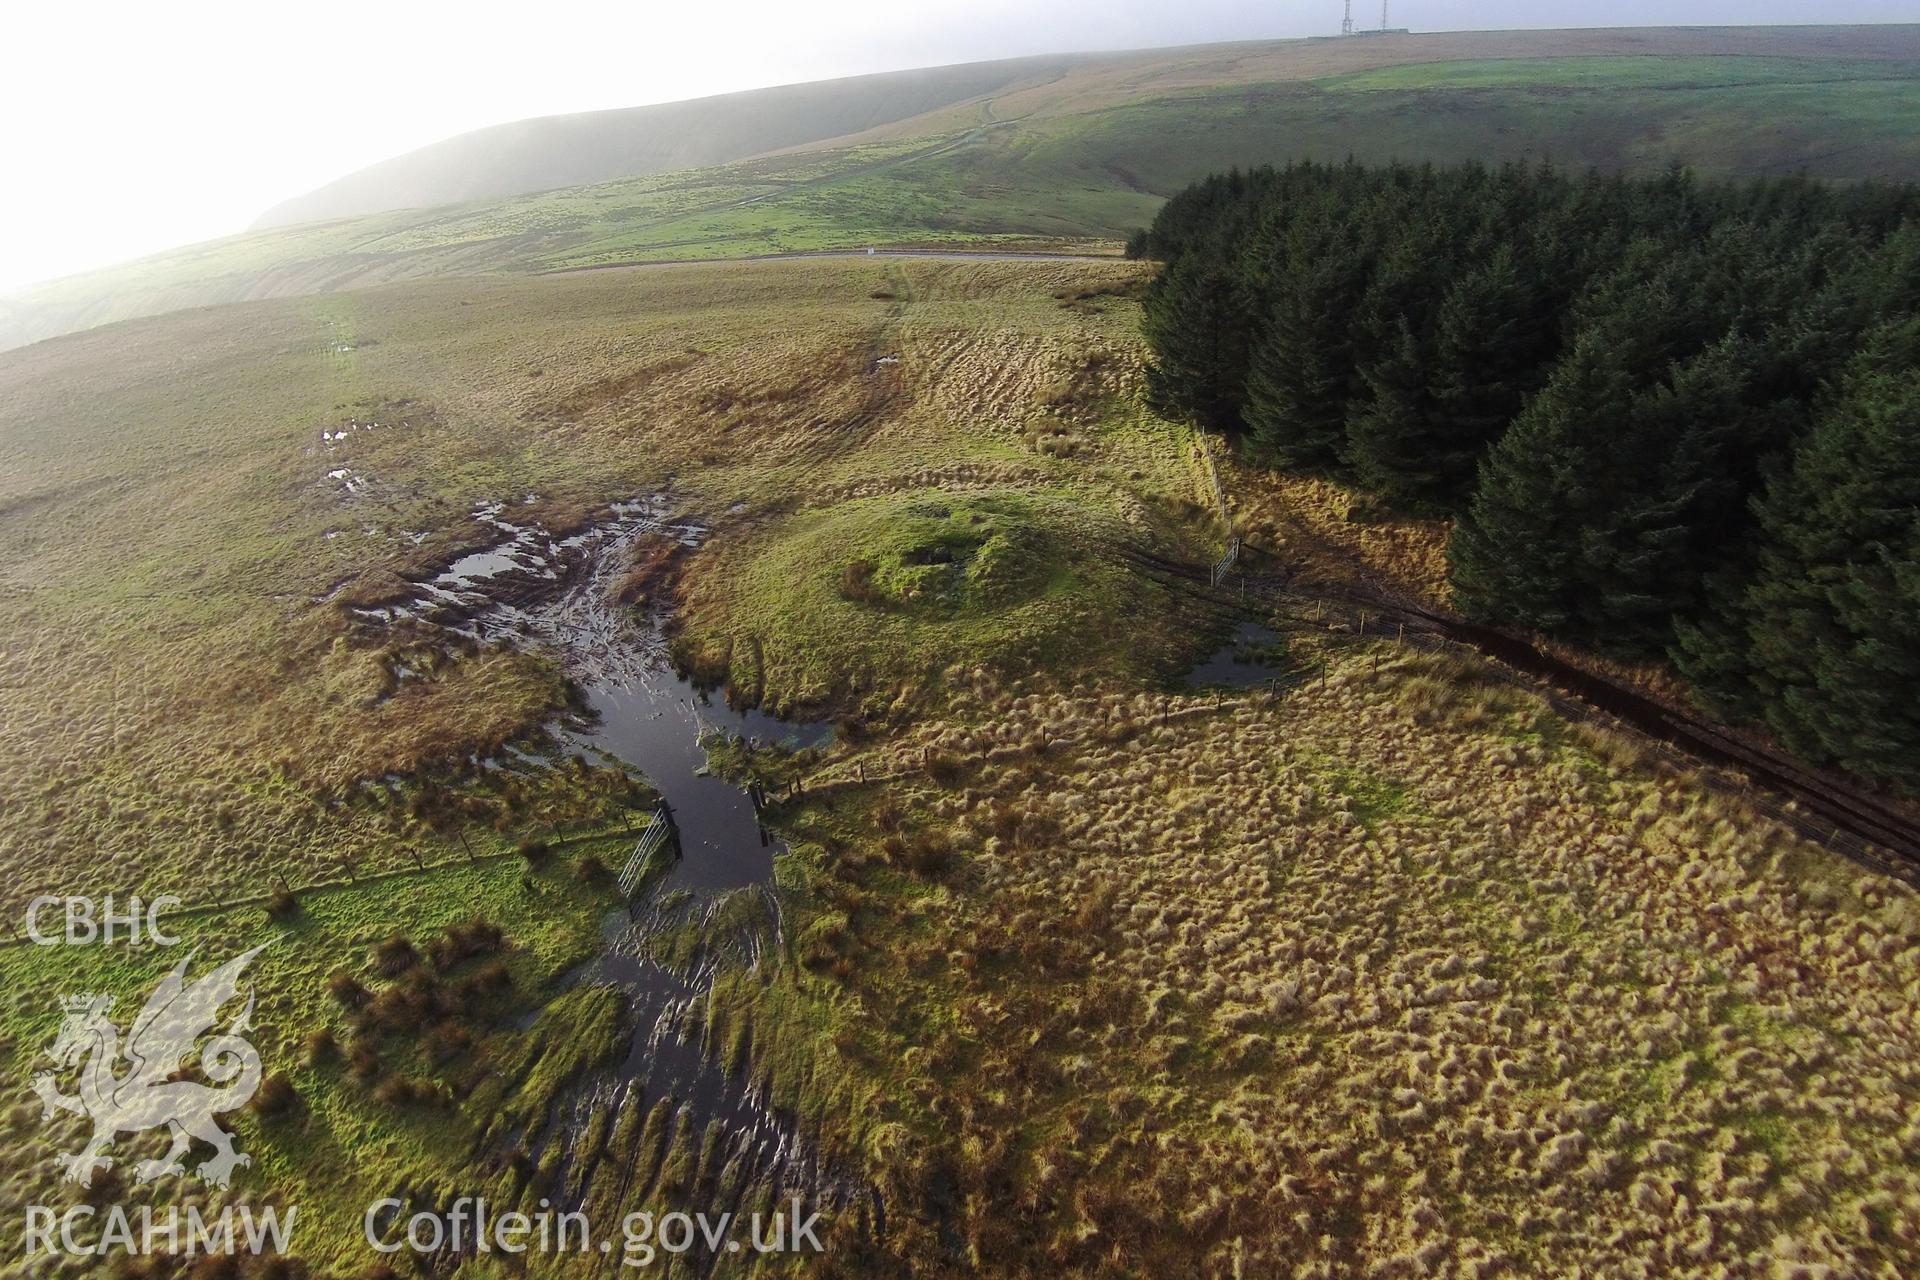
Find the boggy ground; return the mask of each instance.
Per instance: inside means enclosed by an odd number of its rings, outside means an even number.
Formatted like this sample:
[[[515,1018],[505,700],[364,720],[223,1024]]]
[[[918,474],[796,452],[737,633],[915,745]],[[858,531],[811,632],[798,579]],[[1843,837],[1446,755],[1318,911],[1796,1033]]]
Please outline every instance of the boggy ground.
[[[1199,698],[1062,691],[1044,681],[1005,684],[983,674],[950,720],[863,752],[864,788],[844,760],[816,775],[825,791],[796,812],[804,907],[792,917],[807,978],[796,999],[832,1031],[811,1041],[895,1201],[933,1209],[902,1223],[893,1248],[938,1272],[1043,1275],[1897,1276],[1920,1258],[1920,1109],[1914,1060],[1920,912],[1905,887],[1858,873],[1782,830],[1645,763],[1629,741],[1562,724],[1529,695],[1478,680],[1475,660],[1395,653],[1383,645],[1313,658],[1311,679],[1286,691]]]
[[[0,524],[6,538],[0,849],[9,922],[34,894],[176,893],[198,909],[175,924],[207,961],[270,940],[257,971],[256,1042],[278,1080],[271,1107],[231,1116],[256,1167],[227,1194],[183,1183],[136,1189],[123,1172],[88,1191],[60,1184],[53,1157],[78,1145],[77,1122],[45,1124],[28,1087],[60,1022],[59,997],[83,986],[115,996],[122,1027],[178,953],[0,947],[11,1002],[0,1009],[9,1213],[32,1203],[297,1203],[307,1220],[299,1255],[313,1274],[354,1275],[370,1262],[354,1223],[370,1198],[402,1189],[431,1203],[465,1189],[503,1202],[575,1186],[604,1143],[622,1150],[592,1194],[609,1221],[641,1205],[693,1208],[729,1175],[706,1160],[711,1137],[656,1108],[533,1148],[522,1147],[569,1080],[623,1042],[618,999],[604,987],[556,998],[558,978],[593,949],[627,819],[650,801],[645,787],[597,763],[519,755],[570,699],[554,662],[370,617],[456,557],[504,538],[473,511],[566,534],[622,498],[659,491],[716,527],[712,548],[770,547],[787,521],[861,522],[870,508],[901,515],[908,559],[927,522],[952,526],[930,543],[952,553],[880,578],[907,616],[975,620],[976,628],[926,625],[909,645],[876,644],[860,679],[824,683],[869,696],[877,725],[938,694],[943,670],[959,657],[1093,674],[1124,647],[1114,614],[1133,602],[1115,550],[1182,539],[1160,496],[1185,484],[1184,433],[1137,408],[1132,265],[781,263],[408,288],[309,303],[272,303],[113,327],[0,358]],[[795,1094],[807,1090],[737,1036],[709,1027],[702,1043]],[[477,915],[506,931],[471,958],[430,956]],[[1129,673],[1195,643],[1169,610]],[[969,492],[958,516],[894,512],[946,488]],[[699,963],[703,937],[683,931],[659,943],[676,967]],[[87,1274],[91,1262],[7,1259],[22,1274]],[[943,606],[935,577],[963,569],[971,586]],[[123,1164],[154,1154],[140,1138],[114,1153]],[[1066,642],[1075,627],[1110,639],[1077,650]],[[752,980],[785,981],[773,959]],[[797,671],[834,657],[808,648]],[[778,635],[753,647],[780,660]]]
[[[601,813],[588,795],[473,796],[474,763],[543,722],[566,698],[555,667],[537,656],[386,630],[353,611],[393,600],[454,557],[504,536],[470,516],[480,503],[505,503],[504,517],[566,533],[619,499],[664,488],[688,511],[726,527],[713,552],[723,558],[796,510],[829,512],[841,498],[944,485],[1043,490],[1053,526],[1072,525],[1071,505],[1132,538],[1152,537],[1150,500],[1180,482],[1178,432],[1131,407],[1138,355],[1126,293],[1141,271],[1132,265],[796,263],[605,273],[530,281],[416,285],[319,300],[264,303],[114,326],[0,356],[0,711],[0,851],[9,913],[36,893],[90,886],[222,900],[320,880],[408,865],[410,844],[433,861],[474,848],[500,850],[532,830]],[[965,652],[968,637],[927,634],[931,654]],[[920,655],[875,679],[923,679]]]
[[[604,1209],[703,1204],[706,1138],[653,1115],[606,1116],[524,1169],[508,1141],[621,1039],[618,1002],[596,987],[554,997],[610,902],[588,857],[617,861],[634,788],[601,767],[474,764],[547,723],[568,697],[552,663],[383,627],[356,613],[499,535],[469,517],[479,503],[565,531],[629,495],[664,490],[714,531],[685,561],[639,557],[634,597],[679,605],[681,656],[750,699],[841,717],[837,744],[820,758],[722,750],[718,766],[804,787],[778,814],[793,847],[775,861],[785,944],[722,970],[699,1015],[701,1044],[760,1083],[829,1162],[882,1197],[885,1233],[842,1222],[818,1274],[1171,1275],[1903,1275],[1920,1256],[1913,1020],[1920,958],[1912,899],[1643,760],[1633,743],[1570,728],[1472,662],[1289,636],[1292,682],[1271,694],[1172,692],[1168,677],[1221,631],[1226,611],[1150,570],[1153,554],[1203,561],[1217,549],[1189,433],[1140,407],[1135,265],[790,262],[423,285],[134,322],[0,356],[0,665],[0,855],[8,916],[33,892],[175,891],[203,903],[294,886],[299,913],[275,921],[257,904],[197,916],[190,935],[220,954],[272,937],[297,960],[262,966],[261,1045],[294,1090],[288,1109],[235,1118],[265,1180],[235,1194],[299,1197],[319,1225],[313,1273],[356,1275],[355,1216],[372,1194],[570,1188],[576,1157],[628,1174],[589,1192]],[[0,947],[9,1206],[58,1190],[48,1159],[77,1135],[42,1125],[27,1085],[76,980],[137,1001],[169,958]],[[1348,521],[1341,494],[1238,493],[1286,550],[1334,549],[1420,590],[1431,531]],[[472,956],[450,942],[477,911],[507,929]],[[703,938],[684,928],[659,940],[664,960],[693,963]]]

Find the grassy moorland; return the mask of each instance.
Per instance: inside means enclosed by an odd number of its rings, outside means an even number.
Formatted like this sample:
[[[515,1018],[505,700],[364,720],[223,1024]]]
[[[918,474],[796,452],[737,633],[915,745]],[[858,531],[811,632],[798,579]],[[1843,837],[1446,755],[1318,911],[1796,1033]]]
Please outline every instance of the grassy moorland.
[[[683,644],[682,657],[696,669],[729,670],[738,691],[774,709],[832,706],[854,691],[877,709],[899,686],[962,661],[1092,669],[1147,678],[1168,667],[1169,649],[1154,636],[1112,632],[1101,627],[1132,597],[1136,606],[1171,609],[1159,590],[1139,581],[1116,556],[1129,537],[1121,519],[1083,502],[1029,497],[1016,489],[996,488],[979,494],[924,488],[843,503],[825,512],[799,515],[753,543],[712,553],[729,562],[697,577],[683,619],[694,635],[724,637],[721,648]]]
[[[258,231],[35,288],[0,301],[0,348],[124,317],[242,299],[355,288],[400,279],[892,245],[1108,245],[1149,221],[1163,199],[1197,177],[1232,166],[1300,159],[1537,161],[1643,170],[1681,161],[1709,174],[1803,173],[1833,179],[1920,177],[1914,83],[1920,27],[1476,33],[1242,44],[1005,64],[983,80],[953,79],[954,100],[868,128],[790,146],[769,132],[764,152],[737,151],[725,162],[478,201],[471,170],[423,152],[415,167],[448,170],[464,184],[382,201],[373,181],[358,216]],[[568,137],[587,152],[617,154],[630,113],[609,113],[597,134],[592,117],[570,118]]]
[[[704,267],[406,287],[137,321],[11,353],[0,372],[1,517],[8,547],[3,794],[9,916],[38,892],[176,892],[196,907],[181,930],[215,954],[282,937],[260,991],[261,1050],[294,1090],[286,1111],[239,1121],[275,1198],[303,1206],[322,1242],[300,1250],[316,1266],[356,1267],[352,1217],[374,1194],[516,1176],[498,1134],[544,1116],[548,1098],[569,1075],[528,1046],[611,1044],[607,1008],[583,995],[555,1006],[531,1040],[521,1030],[562,969],[588,952],[609,898],[580,875],[588,854],[617,863],[625,813],[648,803],[644,783],[580,761],[547,767],[500,748],[531,745],[567,696],[546,658],[365,625],[353,612],[497,535],[468,514],[485,500],[562,531],[613,501],[667,486],[681,507],[717,526],[714,563],[736,548],[756,559],[778,528],[871,523],[904,553],[919,542],[961,548],[974,586],[944,607],[918,592],[901,561],[877,581],[914,615],[978,623],[902,641],[877,628],[864,665],[826,683],[904,710],[938,695],[958,661],[1002,671],[1038,660],[1091,674],[1122,646],[1071,651],[1070,630],[1120,636],[1114,617],[1134,604],[1114,552],[1183,536],[1159,496],[1184,484],[1183,435],[1135,406],[1134,265],[842,263]],[[76,977],[134,1003],[168,958],[105,952],[75,967],[58,952],[0,947],[12,999],[0,1023],[7,1077],[24,1088]],[[486,957],[392,974],[377,947],[397,932],[421,950],[477,914],[505,924],[509,984],[467,992]],[[75,1136],[27,1104],[8,1113],[14,1204],[48,1194],[52,1155]],[[773,607],[750,646],[777,674],[821,659],[819,638]],[[941,538],[893,510],[936,486],[977,490]],[[1138,677],[1190,645],[1169,609],[1158,642],[1136,633]],[[512,1104],[482,1088],[491,1071],[524,1071],[543,1086]],[[364,1009],[328,990],[337,969],[374,994]],[[562,851],[527,874],[515,849],[557,839]],[[291,887],[299,907],[285,922],[268,919],[275,893]]]
[[[804,786],[779,808],[781,944],[720,967],[697,1042],[769,1093],[831,1165],[882,1195],[888,1232],[866,1242],[844,1221],[819,1274],[1202,1275],[1903,1274],[1920,1255],[1912,1017],[1920,976],[1920,914],[1908,889],[1865,877],[1619,738],[1572,726],[1483,666],[1311,626],[1285,632],[1293,684],[1257,693],[1183,691],[1170,677],[1218,636],[1223,610],[1134,567],[1146,551],[1197,561],[1213,549],[1188,433],[1141,408],[1136,264],[829,261],[678,266],[518,279],[422,282],[134,321],[0,355],[0,534],[10,548],[0,620],[0,792],[9,912],[36,891],[180,891],[204,904],[293,885],[297,900],[209,908],[182,925],[212,956],[261,941],[257,1043],[291,1093],[235,1122],[258,1166],[230,1195],[302,1205],[299,1249],[318,1275],[360,1275],[371,1261],[352,1225],[372,1195],[532,1197],[604,1155],[622,1177],[589,1193],[604,1221],[639,1203],[696,1207],[730,1176],[672,1109],[601,1115],[528,1169],[512,1145],[624,1029],[607,989],[553,984],[593,943],[609,898],[590,873],[644,784],[580,763],[485,770],[471,761],[537,731],[566,697],[550,662],[362,625],[352,613],[491,538],[467,514],[485,500],[566,529],[618,499],[664,487],[714,535],[676,571],[682,656],[766,703],[841,712],[845,730],[822,756],[716,752],[716,768]],[[56,1193],[49,1159],[76,1135],[44,1124],[26,1086],[54,1027],[53,996],[89,984],[134,1002],[168,957],[0,946],[5,1208]],[[1235,495],[1309,552],[1350,522],[1333,490]],[[1371,525],[1366,562],[1418,584],[1424,530]],[[679,963],[706,939],[686,923],[658,942]],[[558,830],[567,843],[543,861],[511,852]]]
[[[1762,83],[1850,85],[1865,79],[1904,80],[1910,75],[1911,31],[1884,28],[1750,28],[1441,33],[1366,39],[1269,41],[1101,54],[1066,54],[922,69],[745,92],[685,102],[522,121],[476,131],[358,171],[268,212],[259,226],[312,222],[390,210],[479,202],[654,173],[689,170],[854,141],[926,139],[996,122],[1040,123],[1154,100],[1190,98],[1196,89],[1262,89],[1296,82],[1334,89],[1519,88],[1549,95],[1572,88],[1611,91],[1634,87],[1691,90],[1738,88]]]
[[[275,875],[297,884],[397,865],[396,836],[431,859],[458,852],[451,830],[411,790],[362,785],[390,774],[422,779],[471,808],[472,839],[510,841],[542,826],[600,816],[605,800],[593,786],[506,788],[469,764],[538,724],[561,700],[555,671],[533,656],[445,647],[411,659],[407,635],[368,640],[350,608],[389,599],[407,578],[500,536],[467,514],[485,500],[564,530],[606,504],[668,483],[703,515],[743,522],[858,490],[928,488],[965,471],[1005,487],[1076,481],[1048,510],[1091,501],[1151,534],[1140,498],[1166,483],[1154,446],[1172,438],[1135,409],[1097,420],[1101,368],[1132,360],[1131,308],[1119,295],[1139,268],[792,263],[421,286],[137,322],[16,352],[0,368],[0,519],[8,543],[2,845],[14,904],[85,869],[147,891],[191,861],[199,900],[266,891]]]
[[[407,882],[375,881],[304,895],[274,918],[257,906],[204,913],[176,922],[183,950],[10,947],[1,958],[11,995],[0,1015],[0,1043],[27,1100],[7,1107],[3,1140],[11,1156],[0,1205],[18,1220],[28,1204],[124,1203],[134,1212],[229,1199],[184,1178],[137,1184],[132,1168],[166,1148],[163,1131],[122,1138],[112,1153],[116,1163],[85,1190],[59,1184],[53,1158],[79,1150],[90,1128],[83,1117],[62,1114],[48,1124],[23,1083],[60,1024],[60,997],[82,990],[115,994],[122,1024],[188,947],[205,961],[268,944],[247,979],[254,998],[252,1038],[269,1076],[252,1106],[226,1118],[253,1164],[236,1177],[231,1202],[296,1208],[292,1244],[299,1257],[355,1275],[375,1258],[360,1236],[359,1215],[368,1202],[400,1190],[466,1177],[480,1190],[491,1187],[497,1155],[479,1142],[487,1128],[542,1112],[576,1067],[563,1053],[542,1053],[561,1027],[578,1061],[593,1061],[615,1049],[620,1005],[608,993],[583,987],[556,1000],[551,982],[595,950],[598,918],[614,895],[580,881],[576,858],[618,856],[619,844],[602,840],[531,870],[516,857],[451,867]],[[30,1274],[98,1274],[86,1259],[58,1273],[44,1257]],[[514,1083],[511,1100],[484,1086],[491,1075]],[[475,921],[518,921],[504,938]]]
[[[1920,1219],[1910,1058],[1920,922],[1911,892],[1868,877],[1643,760],[1632,743],[1564,725],[1526,694],[1483,682],[1477,666],[1298,638],[1320,677],[1283,695],[1188,699],[980,681],[948,719],[864,754],[865,776],[890,778],[799,809],[791,917],[805,974],[793,988],[739,982],[734,995],[775,1052],[808,1053],[894,1203],[940,1203],[949,1244],[926,1222],[903,1226],[899,1254],[992,1263],[1004,1274],[1551,1275],[1587,1269],[1667,1275],[1895,1275],[1912,1268]]]
[[[1025,58],[915,69],[775,87],[678,102],[522,120],[475,130],[353,172],[269,209],[254,225],[264,227],[316,222],[399,208],[424,208],[490,200],[655,173],[705,168],[862,132],[1051,79],[1080,58]]]

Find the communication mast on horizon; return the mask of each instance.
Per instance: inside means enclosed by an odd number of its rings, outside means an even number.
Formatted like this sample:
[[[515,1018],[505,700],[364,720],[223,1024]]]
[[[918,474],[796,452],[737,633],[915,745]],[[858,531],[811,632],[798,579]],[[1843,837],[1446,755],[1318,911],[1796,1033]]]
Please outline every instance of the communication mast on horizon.
[[[1344,37],[1357,36],[1371,36],[1383,34],[1407,34],[1407,28],[1394,29],[1389,26],[1390,18],[1390,0],[1382,0],[1381,11],[1381,23],[1379,28],[1355,29],[1352,10],[1353,0],[1344,0],[1343,15],[1340,34]]]

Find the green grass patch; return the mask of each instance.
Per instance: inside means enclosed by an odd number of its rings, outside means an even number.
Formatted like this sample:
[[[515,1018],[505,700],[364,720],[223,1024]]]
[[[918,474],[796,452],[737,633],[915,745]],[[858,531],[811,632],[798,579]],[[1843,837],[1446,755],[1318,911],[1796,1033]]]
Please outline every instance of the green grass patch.
[[[1527,89],[1608,89],[1653,87],[1684,88],[1721,88],[1757,84],[1829,84],[1837,82],[1878,81],[1914,82],[1920,69],[1910,63],[1781,57],[1721,56],[1683,57],[1650,55],[1494,59],[1427,63],[1378,68],[1315,80],[1324,89],[1367,91],[1384,90],[1518,88]]]
[[[352,288],[361,281],[918,244],[1020,247],[1091,238],[1110,243],[1149,221],[1165,197],[1211,171],[1297,159],[1428,162],[1552,160],[1566,166],[1656,170],[1675,160],[1718,175],[1806,172],[1820,179],[1920,177],[1920,104],[1913,61],[1811,56],[1668,56],[1664,54],[1449,60],[1293,79],[1285,59],[1271,60],[1271,83],[1245,83],[1248,66],[1197,68],[1138,68],[1144,87],[1125,93],[1066,74],[1058,86],[1015,94],[1025,109],[997,119],[991,104],[949,105],[874,135],[822,140],[811,149],[461,206],[389,212],[248,233],[37,287],[0,306],[0,347],[132,315],[282,292]]]
[[[303,895],[292,915],[274,922],[258,906],[182,916],[174,925],[184,939],[179,947],[0,947],[0,975],[12,997],[0,1006],[5,1088],[31,1102],[30,1077],[54,1066],[43,1054],[61,1022],[60,996],[85,990],[114,996],[111,1017],[124,1033],[159,979],[190,952],[189,981],[253,945],[268,944],[242,978],[241,997],[254,999],[250,1038],[268,1075],[285,1074],[293,1090],[291,1105],[269,1116],[244,1109],[225,1114],[252,1166],[237,1171],[229,1196],[299,1207],[294,1247],[308,1261],[365,1262],[358,1219],[370,1201],[404,1186],[449,1186],[479,1178],[469,1160],[485,1133],[535,1118],[585,1065],[604,1056],[623,1001],[611,990],[576,989],[553,1003],[524,1031],[520,1019],[547,1003],[553,980],[593,953],[611,896],[582,882],[571,857],[556,857],[537,872],[506,858]],[[374,994],[412,983],[456,987],[495,962],[503,969],[452,1021],[418,1034],[376,1034],[377,1069],[358,1076],[347,1051],[360,1039],[354,1012],[328,991],[329,974],[347,972]],[[5,1199],[58,1205],[82,1193],[62,1183],[53,1156],[77,1150],[88,1128],[78,1116],[42,1124],[37,1103],[8,1112],[6,1142],[19,1170]],[[132,1165],[165,1146],[163,1133],[122,1138],[110,1153],[131,1201],[162,1206],[203,1190],[188,1179],[164,1179],[132,1195]],[[504,926],[506,949],[473,959],[432,959],[434,943],[478,916]],[[389,979],[369,963],[381,941],[396,934],[414,943],[422,958],[410,973]],[[218,1019],[226,1027],[240,1007],[237,999]],[[196,1146],[188,1168],[210,1153]],[[316,1032],[325,1035],[326,1051],[314,1050]]]
[[[926,686],[955,662],[1043,668],[1065,675],[1138,676],[1168,662],[1184,640],[1161,588],[1142,579],[1120,558],[1133,532],[1102,506],[1074,495],[999,491],[961,495],[917,490],[852,501],[794,517],[779,534],[711,557],[700,566],[688,596],[680,652],[699,670],[728,673],[737,687],[773,707],[822,706],[843,698],[895,697],[903,688]]]

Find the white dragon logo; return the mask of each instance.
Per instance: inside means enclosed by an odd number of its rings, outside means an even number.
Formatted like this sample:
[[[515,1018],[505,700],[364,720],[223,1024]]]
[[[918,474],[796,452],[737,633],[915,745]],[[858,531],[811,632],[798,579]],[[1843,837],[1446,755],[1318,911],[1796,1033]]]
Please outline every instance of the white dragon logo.
[[[223,1088],[173,1078],[201,1034],[212,1027],[221,1007],[236,995],[241,973],[266,944],[244,953],[188,986],[183,977],[193,954],[181,960],[153,992],[130,1028],[126,1049],[129,1068],[123,1076],[113,1075],[120,1058],[118,1029],[107,1017],[113,997],[89,994],[64,998],[66,1017],[48,1054],[63,1072],[84,1058],[76,1096],[59,1092],[53,1071],[39,1074],[32,1084],[49,1119],[57,1108],[92,1118],[94,1133],[78,1153],[61,1158],[65,1179],[89,1187],[95,1170],[111,1169],[112,1160],[103,1155],[119,1135],[169,1126],[173,1143],[163,1158],[139,1162],[134,1171],[139,1183],[186,1171],[180,1161],[196,1138],[213,1146],[217,1153],[193,1171],[207,1183],[226,1188],[236,1168],[250,1165],[251,1158],[234,1150],[233,1137],[216,1123],[215,1116],[247,1103],[261,1081],[261,1059],[255,1047],[239,1033],[248,1029],[253,997],[225,1032],[201,1045],[197,1056],[204,1073]]]

